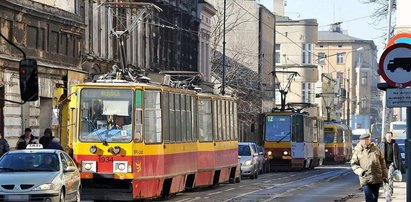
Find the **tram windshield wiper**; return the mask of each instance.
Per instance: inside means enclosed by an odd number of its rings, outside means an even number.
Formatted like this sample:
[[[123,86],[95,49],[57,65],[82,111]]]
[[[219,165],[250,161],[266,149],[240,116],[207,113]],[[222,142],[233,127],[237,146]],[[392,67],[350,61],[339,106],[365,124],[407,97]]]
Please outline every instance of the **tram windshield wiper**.
[[[107,132],[108,132],[109,129],[108,128],[103,131],[101,132],[98,132],[98,130],[94,132],[96,133],[98,138],[100,141],[101,143],[102,141],[103,145],[107,146],[108,144],[107,140],[105,139],[107,138],[103,138],[101,135]]]
[[[288,132],[288,133],[284,135],[281,139],[277,141],[277,143],[281,142],[284,138],[285,139],[286,136],[287,138],[288,134],[289,136],[291,132]]]

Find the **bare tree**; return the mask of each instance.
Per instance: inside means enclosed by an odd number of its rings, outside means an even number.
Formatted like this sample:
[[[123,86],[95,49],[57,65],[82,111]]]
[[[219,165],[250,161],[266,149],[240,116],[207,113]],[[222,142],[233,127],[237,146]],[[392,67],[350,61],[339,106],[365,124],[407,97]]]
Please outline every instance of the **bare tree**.
[[[376,7],[372,16],[372,17],[374,20],[374,24],[376,24],[380,22],[381,20],[386,19],[388,12],[388,10],[389,0],[360,0],[358,1],[364,4],[372,4],[376,5]],[[396,8],[396,0],[391,0],[393,1],[392,12],[395,12]]]

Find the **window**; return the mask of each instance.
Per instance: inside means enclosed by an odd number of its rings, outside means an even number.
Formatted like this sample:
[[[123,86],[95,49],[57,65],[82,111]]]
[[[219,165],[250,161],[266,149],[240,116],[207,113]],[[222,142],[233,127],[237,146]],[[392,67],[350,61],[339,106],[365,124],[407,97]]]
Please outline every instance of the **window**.
[[[198,110],[199,136],[199,140],[202,141],[212,141],[212,134],[213,136],[212,129],[212,115],[211,100],[199,100],[198,103]]]
[[[136,105],[135,110],[135,124],[134,137],[134,141],[137,142],[141,142],[142,140],[142,95],[141,90],[137,90],[135,95],[136,101],[135,100]]]
[[[161,141],[162,126],[161,123],[161,111],[160,92],[158,91],[145,91],[143,96],[144,102],[144,130],[145,142],[148,143],[160,143]]]
[[[61,152],[60,154],[61,161],[63,168],[63,170],[67,169],[68,165],[68,163],[66,159],[65,158]]]
[[[281,64],[281,46],[280,44],[276,44],[275,47],[275,63],[277,64]]]
[[[340,48],[344,46],[341,44],[338,45],[339,49]]]
[[[165,142],[170,142],[170,138],[169,119],[169,109],[170,111],[169,104],[169,93],[167,92],[163,92],[162,95],[162,111],[163,123],[162,121],[163,127],[163,135]]]
[[[305,64],[312,64],[312,57],[313,53],[312,53],[314,44],[303,44],[302,57],[302,63]]]
[[[361,103],[361,107],[362,109],[366,109],[367,107],[367,102],[366,98],[362,98]]]
[[[327,55],[323,52],[319,52],[318,55],[318,64],[325,64],[326,56]]]
[[[337,53],[337,64],[343,64],[344,63],[344,59],[345,53]]]
[[[314,91],[314,87],[315,85],[311,83],[302,83],[302,102],[311,103],[314,101],[314,95],[315,95]]]
[[[344,73],[342,72],[337,72],[337,81],[341,86],[343,83],[344,77]]]
[[[361,85],[367,85],[367,72],[361,72]]]
[[[176,142],[180,142],[182,141],[181,128],[181,115],[180,111],[181,109],[180,100],[180,95],[175,93],[174,98],[175,104],[174,102],[175,110],[175,119],[173,120],[176,128],[175,131],[176,131],[175,135],[176,139]]]
[[[175,122],[176,116],[175,107],[174,102],[175,104],[175,94],[169,94],[169,110],[170,108],[169,115],[169,122],[170,132],[169,130],[170,136],[170,142],[175,142],[176,140],[176,126]]]

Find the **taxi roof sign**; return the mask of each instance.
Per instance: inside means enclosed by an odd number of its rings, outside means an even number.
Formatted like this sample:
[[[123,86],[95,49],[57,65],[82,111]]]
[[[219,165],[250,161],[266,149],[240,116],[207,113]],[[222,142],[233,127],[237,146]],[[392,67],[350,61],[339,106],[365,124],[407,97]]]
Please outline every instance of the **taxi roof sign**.
[[[43,145],[41,144],[28,144],[26,148],[27,149],[43,149]]]

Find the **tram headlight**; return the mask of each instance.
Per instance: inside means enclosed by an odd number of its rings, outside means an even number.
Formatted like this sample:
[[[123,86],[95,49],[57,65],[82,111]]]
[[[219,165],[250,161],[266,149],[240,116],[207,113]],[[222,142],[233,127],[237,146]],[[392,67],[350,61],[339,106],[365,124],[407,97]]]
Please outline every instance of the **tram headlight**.
[[[112,152],[116,155],[120,153],[121,149],[119,146],[115,146],[114,148],[113,146]]]
[[[267,154],[269,156],[273,155],[272,154],[272,151],[268,151]]]
[[[127,173],[128,171],[128,162],[126,161],[113,161],[113,172],[122,173]]]
[[[91,145],[89,149],[90,153],[94,153],[93,154],[97,152],[97,147],[94,145],[92,145],[92,147]]]
[[[325,149],[325,152],[328,152],[328,149]]]
[[[284,155],[288,155],[289,154],[288,151],[284,151],[283,154]]]
[[[82,167],[81,171],[84,172],[96,172],[96,162],[94,161],[82,161]]]

